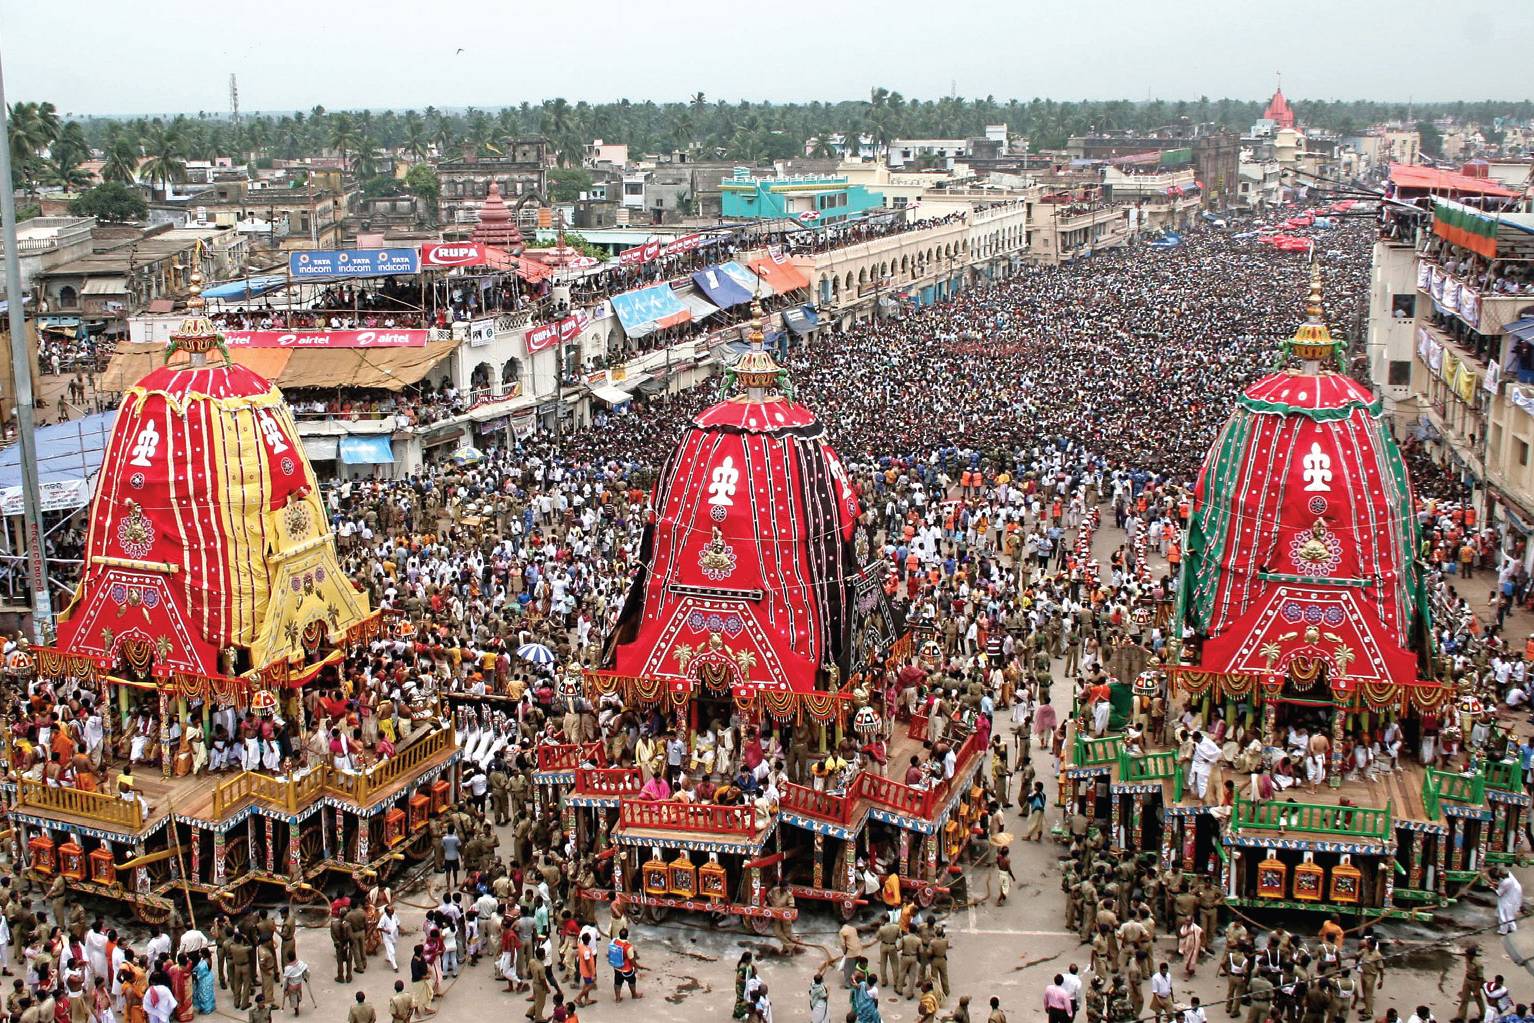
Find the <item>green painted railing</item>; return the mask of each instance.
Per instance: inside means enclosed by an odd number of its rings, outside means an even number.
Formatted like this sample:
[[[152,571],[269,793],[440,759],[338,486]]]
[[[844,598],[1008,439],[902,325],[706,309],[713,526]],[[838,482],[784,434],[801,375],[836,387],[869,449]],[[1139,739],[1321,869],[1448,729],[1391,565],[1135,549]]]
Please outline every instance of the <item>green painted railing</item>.
[[[1467,775],[1430,768],[1425,768],[1422,792],[1424,811],[1430,819],[1440,816],[1441,804],[1447,802],[1478,806],[1484,804],[1486,783],[1483,774]]]
[[[1386,841],[1391,838],[1392,806],[1387,802],[1386,808],[1350,807],[1282,801],[1247,801],[1238,796],[1234,808],[1233,822],[1235,827],[1331,835],[1353,838]]]
[[[1174,801],[1181,801],[1183,788],[1183,773],[1178,762],[1176,751],[1164,751],[1147,753],[1138,756],[1132,755],[1126,750],[1121,749],[1118,761],[1118,780],[1122,783],[1130,784],[1172,780]]]
[[[1078,733],[1075,738],[1072,767],[1108,766],[1117,764],[1123,748],[1123,735],[1110,735],[1097,738],[1084,736]]]
[[[1523,770],[1520,763],[1500,761],[1486,764],[1483,771],[1486,788],[1498,791],[1517,793],[1524,792]]]

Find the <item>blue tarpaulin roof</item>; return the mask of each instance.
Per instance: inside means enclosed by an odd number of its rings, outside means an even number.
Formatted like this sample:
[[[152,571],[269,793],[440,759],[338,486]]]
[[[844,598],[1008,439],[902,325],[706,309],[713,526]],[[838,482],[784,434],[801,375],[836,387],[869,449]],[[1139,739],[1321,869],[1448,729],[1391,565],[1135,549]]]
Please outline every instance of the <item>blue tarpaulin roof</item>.
[[[719,265],[735,282],[754,297],[759,294],[763,298],[773,296],[777,292],[770,283],[736,261],[729,261]]]
[[[721,309],[750,302],[753,294],[741,285],[722,267],[715,265],[693,274],[691,278],[708,299]]]
[[[78,420],[41,427],[36,430],[38,471],[44,510],[56,510],[81,507],[88,502],[117,414],[115,410],[90,415]],[[5,514],[20,514],[21,499],[20,443],[0,451],[0,497],[3,501]]]
[[[202,297],[227,300],[256,297],[284,286],[288,279],[284,276],[271,275],[249,277],[242,279],[219,283],[203,290]]]
[[[674,290],[667,284],[660,284],[614,296],[611,300],[613,309],[617,313],[626,334],[632,338],[644,337],[658,329],[690,321],[692,314]]]
[[[803,335],[808,333],[818,325],[818,318],[813,308],[807,306],[784,309],[783,318],[787,327],[797,334]]]
[[[382,435],[344,436],[339,439],[338,452],[341,462],[348,465],[369,464],[392,464],[394,459],[390,437]]]
[[[1526,341],[1534,341],[1534,316],[1527,316],[1511,323],[1505,328],[1506,332]]]

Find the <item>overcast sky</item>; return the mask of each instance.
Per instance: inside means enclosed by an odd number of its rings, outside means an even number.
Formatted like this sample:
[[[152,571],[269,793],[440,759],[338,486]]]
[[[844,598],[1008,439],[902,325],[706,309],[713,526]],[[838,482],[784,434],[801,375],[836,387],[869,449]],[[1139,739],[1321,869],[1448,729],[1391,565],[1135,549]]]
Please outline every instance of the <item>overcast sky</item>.
[[[1534,16],[1521,0],[1395,0],[1384,6],[1352,0],[1084,0],[884,0],[875,4],[833,0],[587,0],[580,2],[505,0],[141,0],[0,0],[0,40],[7,99],[50,100],[66,114],[227,111],[229,73],[237,73],[242,109],[495,107],[562,95],[570,100],[681,100],[700,90],[712,99],[794,100],[866,98],[870,86],[883,85],[911,97],[966,96],[1081,98],[1262,98],[1270,94],[1278,71],[1291,98],[1522,99],[1531,92],[1524,56],[1534,44]]]

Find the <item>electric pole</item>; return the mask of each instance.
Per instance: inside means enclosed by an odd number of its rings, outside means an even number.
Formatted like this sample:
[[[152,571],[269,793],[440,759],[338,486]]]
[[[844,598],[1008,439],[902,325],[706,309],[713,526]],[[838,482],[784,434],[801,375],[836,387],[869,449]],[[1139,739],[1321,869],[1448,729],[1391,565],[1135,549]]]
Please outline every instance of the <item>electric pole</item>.
[[[24,297],[21,284],[10,147],[0,143],[0,230],[3,234],[10,350],[15,393],[15,404],[21,457],[25,542],[29,582],[32,593],[33,635],[38,644],[47,644],[52,638],[53,616],[44,544],[38,474],[31,367],[24,325]],[[0,138],[9,139],[9,114],[4,95],[3,72],[0,72]]]

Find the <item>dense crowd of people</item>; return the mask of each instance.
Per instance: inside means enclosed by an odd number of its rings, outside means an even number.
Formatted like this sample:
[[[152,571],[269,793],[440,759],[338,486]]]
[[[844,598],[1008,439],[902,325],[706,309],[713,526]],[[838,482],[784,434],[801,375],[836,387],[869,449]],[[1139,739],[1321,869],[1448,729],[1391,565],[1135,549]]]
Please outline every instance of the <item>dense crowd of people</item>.
[[[860,325],[791,351],[786,364],[797,399],[816,412],[848,470],[888,567],[886,590],[900,620],[921,628],[923,665],[876,660],[859,675],[858,706],[873,709],[876,728],[817,749],[808,726],[730,714],[681,734],[658,712],[613,693],[593,701],[561,687],[566,665],[598,665],[639,560],[650,492],[688,420],[715,397],[712,387],[656,399],[559,440],[539,433],[468,465],[440,464],[403,478],[336,482],[324,487],[344,568],[402,624],[350,659],[336,689],[316,695],[297,722],[231,721],[234,763],[318,760],[352,771],[411,742],[410,723],[452,713],[465,751],[464,804],[432,822],[434,855],[447,883],[389,1007],[395,1023],[431,1014],[444,978],[484,958],[507,990],[528,994],[528,1019],[566,1023],[596,997],[599,962],[611,971],[614,999],[641,994],[623,889],[599,917],[589,891],[614,888],[612,860],[567,832],[556,805],[532,800],[531,771],[543,744],[601,743],[605,763],[636,768],[648,797],[774,811],[790,785],[836,794],[866,771],[921,789],[953,778],[963,740],[977,735],[986,758],[972,849],[979,876],[1004,901],[1011,885],[1009,809],[1024,842],[1046,838],[1045,778],[1056,775],[1074,707],[1095,707],[1109,678],[1134,679],[1164,652],[1190,491],[1234,394],[1278,362],[1278,344],[1299,322],[1309,269],[1301,258],[1196,230],[1173,252],[1126,251],[970,287],[950,302]],[[1108,863],[1099,833],[1067,814],[1064,877],[1073,926],[1092,947],[1087,971],[1064,970],[1043,994],[1051,1022],[1173,1016],[1174,992],[1155,935],[1167,935],[1189,975],[1213,946],[1222,906],[1167,882],[1149,862]],[[840,977],[817,976],[807,995],[811,1019],[879,1023],[882,1005],[903,995],[926,1023],[945,1009],[967,1022],[970,1002],[949,990],[947,934],[900,886],[896,849],[870,846],[857,882],[879,912],[873,951],[855,926],[840,931]],[[1465,580],[1488,568],[1488,586],[1511,606],[1528,589],[1499,538],[1480,529],[1452,478],[1424,464],[1418,485],[1447,675],[1473,673],[1503,702],[1529,701],[1523,658],[1477,618]],[[1377,949],[1327,933],[1316,947],[1279,932],[1260,949],[1243,934],[1226,939],[1227,970],[1267,954],[1284,1001],[1235,1001],[1295,1020],[1372,1008]],[[67,768],[97,773],[87,701],[79,730],[36,701],[14,718],[39,779],[60,783]],[[331,907],[338,980],[365,966],[370,945],[397,963],[388,891],[365,889]],[[1366,224],[1333,229],[1325,275],[1331,315],[1345,322],[1368,283]],[[1208,755],[1190,707],[1162,705],[1142,726],[1176,736],[1197,796],[1220,803],[1223,744]],[[735,1018],[772,1022],[773,998],[758,961],[737,965]],[[1279,789],[1307,782],[1314,737],[1295,721],[1292,762],[1255,773]],[[152,759],[153,712],[128,733],[127,761]],[[906,763],[888,754],[918,718],[924,734]],[[1399,756],[1386,729],[1362,744],[1368,759]],[[786,871],[770,877],[769,907],[793,906]],[[1250,747],[1233,723],[1218,734],[1240,753]],[[775,932],[786,950],[797,938],[782,920]],[[991,998],[991,1023],[1006,1023],[998,998]],[[1325,963],[1329,981],[1303,985]]]

